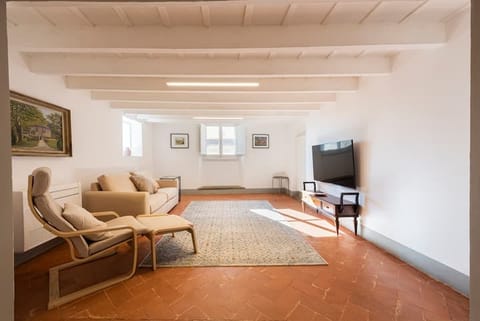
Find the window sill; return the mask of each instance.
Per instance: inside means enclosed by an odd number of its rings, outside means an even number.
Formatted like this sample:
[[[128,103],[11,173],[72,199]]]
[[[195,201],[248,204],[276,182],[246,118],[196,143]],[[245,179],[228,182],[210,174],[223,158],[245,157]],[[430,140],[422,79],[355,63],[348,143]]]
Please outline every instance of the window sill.
[[[208,161],[233,161],[238,160],[245,155],[201,155],[202,159]]]

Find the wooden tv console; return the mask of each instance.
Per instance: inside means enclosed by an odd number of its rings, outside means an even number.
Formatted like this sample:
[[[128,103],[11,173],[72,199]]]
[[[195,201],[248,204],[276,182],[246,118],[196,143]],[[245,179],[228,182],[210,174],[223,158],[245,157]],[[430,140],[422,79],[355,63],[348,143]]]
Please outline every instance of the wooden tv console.
[[[304,182],[304,189],[302,192],[302,208],[305,212],[305,204],[313,208],[318,212],[334,217],[337,236],[339,233],[339,218],[348,217],[352,217],[354,220],[354,227],[355,235],[357,235],[358,215],[359,217],[360,206],[358,202],[359,194],[358,192],[341,193],[340,198],[326,193],[316,192],[315,183],[313,182]],[[307,191],[305,187],[308,184],[314,184],[314,191]],[[345,196],[355,196],[355,202],[349,201],[344,199]]]

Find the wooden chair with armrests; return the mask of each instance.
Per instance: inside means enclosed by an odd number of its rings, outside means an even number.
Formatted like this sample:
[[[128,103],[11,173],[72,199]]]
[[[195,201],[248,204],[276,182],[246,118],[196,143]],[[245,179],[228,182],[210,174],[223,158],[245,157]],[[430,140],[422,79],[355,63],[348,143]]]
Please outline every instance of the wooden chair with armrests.
[[[130,216],[120,217],[114,212],[91,213],[106,223],[106,227],[78,230],[62,216],[63,208],[53,200],[49,192],[49,188],[51,180],[51,173],[49,168],[43,167],[34,170],[28,179],[28,202],[31,210],[36,219],[42,224],[44,228],[53,234],[64,239],[68,244],[72,261],[51,268],[49,272],[49,298],[48,309],[53,308],[132,277],[136,271],[138,256],[137,236],[149,233],[149,229]],[[59,277],[60,271],[100,259],[116,253],[116,248],[127,243],[131,243],[132,257],[131,267],[125,274],[108,279],[65,295],[61,295]],[[106,232],[106,238],[96,241],[89,241],[85,236]]]

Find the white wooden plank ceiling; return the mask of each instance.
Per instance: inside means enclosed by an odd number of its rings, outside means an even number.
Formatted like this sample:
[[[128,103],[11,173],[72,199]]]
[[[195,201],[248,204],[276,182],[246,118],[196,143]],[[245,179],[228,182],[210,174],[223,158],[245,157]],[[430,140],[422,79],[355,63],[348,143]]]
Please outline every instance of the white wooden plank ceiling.
[[[92,91],[92,100],[108,100],[112,107],[131,112],[169,117],[190,117],[194,115],[235,115],[248,117],[276,115],[297,116],[335,101],[335,94],[358,91],[358,77],[380,77],[390,74],[395,57],[400,52],[413,49],[434,50],[447,42],[445,24],[459,13],[469,9],[470,2],[463,0],[290,0],[251,0],[246,1],[158,2],[86,2],[54,1],[8,2],[9,51],[21,53],[32,73],[64,76],[66,88]],[[166,86],[166,81],[258,81],[260,86],[253,88],[173,88]]]

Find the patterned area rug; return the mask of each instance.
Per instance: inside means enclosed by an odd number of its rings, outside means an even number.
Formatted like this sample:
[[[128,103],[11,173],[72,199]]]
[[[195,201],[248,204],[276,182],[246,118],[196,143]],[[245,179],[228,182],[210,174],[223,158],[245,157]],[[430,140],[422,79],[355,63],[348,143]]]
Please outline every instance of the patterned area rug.
[[[282,223],[282,215],[274,211],[269,202],[265,201],[193,201],[185,210],[182,216],[194,223],[198,244],[198,253],[194,255],[190,234],[186,232],[176,233],[174,239],[169,235],[163,236],[156,246],[157,254],[157,267],[186,266],[257,266],[286,265],[326,265],[327,263],[306,241],[300,233]],[[151,266],[151,255],[148,255],[140,265],[144,267]]]

